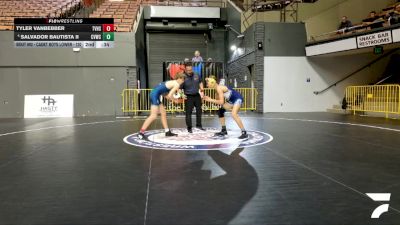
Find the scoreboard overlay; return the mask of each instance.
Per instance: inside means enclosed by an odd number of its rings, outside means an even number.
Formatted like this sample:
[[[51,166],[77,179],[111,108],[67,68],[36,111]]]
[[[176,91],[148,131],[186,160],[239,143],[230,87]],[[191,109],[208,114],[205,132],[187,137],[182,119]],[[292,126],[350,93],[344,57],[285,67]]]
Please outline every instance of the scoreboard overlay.
[[[14,47],[19,48],[114,48],[114,18],[73,18],[69,19],[51,18],[14,18]]]

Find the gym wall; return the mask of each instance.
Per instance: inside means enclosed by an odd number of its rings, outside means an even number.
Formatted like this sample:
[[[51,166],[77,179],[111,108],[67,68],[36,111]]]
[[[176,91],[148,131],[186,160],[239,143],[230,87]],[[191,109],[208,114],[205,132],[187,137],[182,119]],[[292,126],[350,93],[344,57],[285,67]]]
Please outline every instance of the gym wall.
[[[367,54],[357,54],[345,53],[339,56],[329,56],[305,57],[306,34],[304,23],[254,23],[245,33],[245,38],[239,43],[239,47],[245,50],[240,54],[232,55],[232,59],[228,62],[228,82],[232,87],[236,83],[238,87],[255,87],[258,91],[258,112],[296,112],[325,111],[335,105],[340,104],[346,86],[353,85],[365,85],[375,81],[382,75],[390,56],[383,59],[368,68],[361,71],[349,79],[319,95],[314,95],[313,91],[320,91],[370,62],[377,57],[371,53]],[[262,42],[262,49],[258,49],[258,42]]]
[[[24,95],[39,94],[74,94],[75,98],[74,108],[75,116],[88,116],[121,115],[121,92],[127,85],[128,71],[135,71],[136,64],[134,35],[130,33],[115,33],[115,49],[82,49],[77,53],[69,49],[18,49],[13,47],[13,32],[3,30],[0,34],[0,117],[23,117]]]
[[[390,57],[387,57],[354,75],[348,79],[329,89],[326,92],[316,95],[312,92],[322,90],[333,84],[351,73],[364,66],[379,56],[371,54],[333,56],[311,57],[300,56],[296,57],[276,57],[272,56],[264,58],[265,67],[264,74],[264,112],[322,112],[332,108],[335,105],[340,105],[344,95],[345,87],[353,85],[367,85],[372,82],[376,82],[384,70]]]

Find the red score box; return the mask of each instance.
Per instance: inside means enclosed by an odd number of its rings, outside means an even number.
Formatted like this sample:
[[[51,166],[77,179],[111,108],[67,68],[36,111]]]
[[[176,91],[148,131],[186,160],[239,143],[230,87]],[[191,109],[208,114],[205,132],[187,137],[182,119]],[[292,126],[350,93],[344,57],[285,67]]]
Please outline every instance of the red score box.
[[[103,24],[103,32],[114,32],[114,24]]]

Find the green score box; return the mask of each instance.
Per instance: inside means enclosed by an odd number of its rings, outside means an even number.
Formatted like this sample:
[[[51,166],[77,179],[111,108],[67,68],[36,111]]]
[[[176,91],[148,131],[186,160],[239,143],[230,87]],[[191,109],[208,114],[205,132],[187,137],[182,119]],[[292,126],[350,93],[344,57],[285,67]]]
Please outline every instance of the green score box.
[[[104,41],[114,41],[114,32],[103,32],[102,39]]]

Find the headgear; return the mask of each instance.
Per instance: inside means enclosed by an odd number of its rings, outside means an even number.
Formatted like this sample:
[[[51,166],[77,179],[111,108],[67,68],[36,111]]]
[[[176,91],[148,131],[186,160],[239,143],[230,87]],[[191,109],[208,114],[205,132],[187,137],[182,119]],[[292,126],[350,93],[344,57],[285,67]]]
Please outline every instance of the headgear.
[[[217,82],[216,81],[214,76],[209,76],[211,77],[207,78],[207,82],[209,87],[214,87]]]

